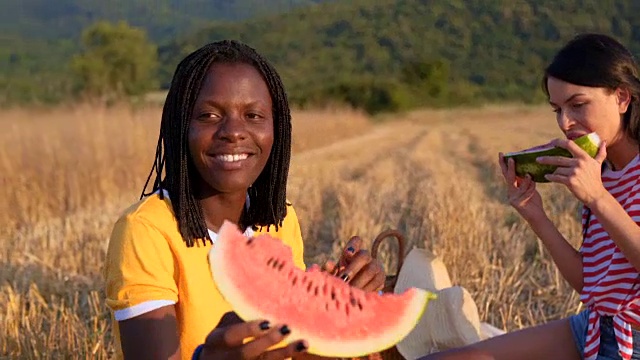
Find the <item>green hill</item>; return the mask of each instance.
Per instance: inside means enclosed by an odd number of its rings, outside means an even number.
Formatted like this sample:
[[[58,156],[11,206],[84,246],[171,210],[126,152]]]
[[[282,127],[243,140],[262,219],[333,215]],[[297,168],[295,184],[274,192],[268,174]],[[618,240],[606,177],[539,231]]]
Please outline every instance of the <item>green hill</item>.
[[[123,19],[131,25],[145,29],[150,39],[157,43],[165,43],[182,34],[187,34],[202,26],[216,22],[230,22],[260,16],[266,16],[330,0],[230,0],[220,1],[198,0],[0,0],[0,104],[32,102],[57,102],[68,96],[75,84],[69,72],[68,65],[71,56],[78,51],[80,34],[85,27],[99,20],[118,21]]]
[[[311,5],[323,0],[230,0],[220,1],[198,0],[25,0],[0,0],[0,33],[27,39],[45,39],[76,38],[83,28],[98,20],[107,20],[111,21],[124,20],[134,26],[145,28],[152,39],[157,41],[166,40],[182,32],[191,30],[212,21],[235,21],[288,11],[295,7]]]
[[[12,38],[10,32],[0,37],[0,102],[18,91],[33,91],[33,98],[42,97],[40,85],[34,87],[33,78],[43,79],[49,88],[70,88],[66,76],[54,76],[57,68],[63,74],[65,54],[76,45],[73,40],[60,40],[64,34],[73,34],[91,17],[130,19],[132,24],[143,26],[158,44],[162,67],[158,75],[161,83],[166,87],[178,62],[185,54],[206,43],[225,38],[239,39],[253,46],[275,63],[282,75],[294,104],[305,104],[338,100],[365,107],[371,111],[391,110],[420,105],[441,105],[510,100],[532,102],[541,101],[540,78],[543,67],[562,44],[578,32],[595,31],[613,35],[629,46],[635,54],[640,52],[640,2],[633,0],[400,0],[353,0],[349,1],[271,0],[268,10],[257,0],[218,1],[182,0],[134,1],[112,0],[107,3],[96,0],[60,0],[56,3],[61,14],[42,21],[42,13],[56,13],[46,6],[45,0],[25,0],[20,4],[32,14],[21,20],[0,15],[0,20],[25,23],[20,34],[39,34],[50,29],[53,38],[41,37],[37,45]],[[74,20],[77,25],[56,27],[62,18]],[[47,95],[53,98],[65,92],[51,90]],[[6,0],[0,0],[2,6],[12,6]],[[179,9],[176,4],[192,4]],[[199,19],[209,19],[203,27]],[[28,19],[41,19],[35,25]],[[25,53],[16,53],[14,49],[24,49]],[[249,14],[262,16],[248,19]],[[280,10],[292,10],[281,15]]]
[[[537,101],[541,99],[540,84],[541,71],[552,55],[564,42],[578,32],[597,31],[614,35],[638,53],[640,36],[640,2],[632,0],[566,0],[561,2],[548,0],[375,0],[356,0],[348,2],[327,3],[307,9],[298,9],[284,15],[233,24],[214,24],[192,35],[167,44],[160,49],[165,68],[162,82],[166,83],[177,62],[187,51],[208,42],[224,38],[240,39],[255,47],[273,61],[282,74],[294,100],[301,103],[329,96],[376,106],[400,107],[411,99],[427,103],[456,103],[481,100],[512,100]]]

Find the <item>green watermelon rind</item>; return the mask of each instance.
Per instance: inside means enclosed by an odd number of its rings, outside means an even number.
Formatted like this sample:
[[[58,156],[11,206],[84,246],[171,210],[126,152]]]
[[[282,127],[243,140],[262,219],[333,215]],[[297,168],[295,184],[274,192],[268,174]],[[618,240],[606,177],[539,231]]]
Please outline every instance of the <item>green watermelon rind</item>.
[[[413,329],[418,323],[421,317],[427,309],[429,300],[437,298],[434,293],[419,288],[412,288],[401,294],[386,294],[381,296],[411,296],[410,305],[406,306],[405,316],[396,324],[395,328],[387,328],[376,337],[370,335],[365,339],[348,342],[340,339],[340,334],[335,334],[335,339],[326,342],[310,333],[292,327],[291,332],[283,343],[287,343],[301,339],[309,340],[308,353],[328,357],[359,357],[388,349],[403,340]],[[272,317],[260,311],[259,306],[253,306],[255,299],[245,299],[242,290],[238,288],[228,276],[216,276],[216,274],[224,274],[228,271],[227,262],[231,263],[230,259],[224,255],[224,232],[229,230],[224,228],[234,224],[225,222],[219,232],[218,240],[209,253],[209,258],[211,270],[216,285],[225,300],[231,305],[238,316],[245,321],[250,321],[258,319],[268,319]]]
[[[550,147],[539,150],[526,149],[521,151],[508,153],[504,155],[504,161],[506,165],[509,158],[513,158],[515,163],[515,171],[517,176],[524,177],[529,174],[534,182],[543,183],[551,182],[545,178],[545,175],[553,173],[558,167],[554,165],[541,164],[536,161],[537,158],[543,156],[554,156],[573,157],[569,151],[563,148],[557,147]],[[600,143],[600,139],[596,133],[589,133],[574,140],[575,143],[592,157],[595,157],[598,151]]]

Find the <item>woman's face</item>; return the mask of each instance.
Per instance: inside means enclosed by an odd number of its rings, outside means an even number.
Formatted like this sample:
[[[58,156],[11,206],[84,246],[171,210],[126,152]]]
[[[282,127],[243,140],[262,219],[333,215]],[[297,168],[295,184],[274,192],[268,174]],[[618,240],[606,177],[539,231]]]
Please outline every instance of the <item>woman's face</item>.
[[[571,84],[550,76],[547,82],[549,94],[549,102],[555,112],[558,125],[567,138],[571,140],[591,132],[596,132],[602,140],[606,141],[609,147],[613,145],[624,137],[622,114],[626,113],[630,100],[629,91],[622,89],[612,91],[608,89],[582,86]]]
[[[195,185],[198,192],[204,195],[219,193],[245,192],[259,176],[268,161],[274,140],[274,127],[272,111],[272,101],[268,87],[262,76],[253,66],[242,63],[215,63],[209,69],[193,109],[188,132],[188,142],[191,158],[200,176]]]

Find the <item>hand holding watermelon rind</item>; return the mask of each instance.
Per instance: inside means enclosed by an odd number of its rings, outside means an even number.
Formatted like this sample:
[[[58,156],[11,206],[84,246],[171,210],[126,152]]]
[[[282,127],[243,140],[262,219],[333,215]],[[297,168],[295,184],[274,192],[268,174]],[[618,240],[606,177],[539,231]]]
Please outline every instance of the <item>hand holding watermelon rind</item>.
[[[580,153],[584,152],[591,157],[595,157],[600,147],[601,140],[597,133],[593,132],[572,140],[553,140],[545,144],[514,152],[510,152],[503,155],[502,160],[514,159],[515,165],[515,172],[519,177],[523,177],[528,173],[534,182],[547,183],[551,181],[545,175],[554,173],[557,169],[557,165],[548,164],[537,161],[540,157],[563,157],[570,158],[574,156],[573,153]],[[578,146],[571,145],[575,150],[572,152],[567,149],[569,141],[571,141]],[[576,147],[580,147],[583,151],[578,152]],[[565,146],[558,146],[559,143],[566,144]]]
[[[499,162],[507,187],[508,200],[511,206],[526,220],[530,222],[534,219],[547,216],[546,215],[540,194],[536,189],[536,183],[528,173],[524,178],[516,175],[514,158],[510,158],[505,161],[504,156],[501,152],[499,155]]]
[[[601,175],[602,164],[605,160],[607,155],[606,148],[606,142],[602,141],[599,145],[596,155],[593,157],[574,142],[566,139],[554,139],[551,144],[554,146],[565,149],[571,153],[572,157],[554,156],[544,156],[537,158],[537,162],[541,164],[558,166],[552,174],[545,175],[545,178],[551,182],[563,184],[571,191],[578,200],[588,206],[607,192],[602,182]]]
[[[528,222],[545,216],[540,195],[536,189],[536,182],[545,183],[551,182],[564,184],[579,200],[588,205],[606,192],[600,178],[600,171],[602,163],[606,157],[606,145],[594,131],[572,140],[568,139],[555,139],[545,144],[519,151],[499,155],[499,162],[504,177],[507,183],[507,191],[510,203]]]

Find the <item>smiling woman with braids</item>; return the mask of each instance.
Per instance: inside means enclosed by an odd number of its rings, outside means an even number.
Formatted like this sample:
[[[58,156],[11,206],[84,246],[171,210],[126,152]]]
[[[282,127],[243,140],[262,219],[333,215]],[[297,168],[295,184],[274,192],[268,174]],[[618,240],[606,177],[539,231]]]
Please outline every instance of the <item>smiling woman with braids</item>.
[[[305,339],[297,339],[288,346],[276,346],[291,332],[286,324],[271,324],[267,321],[242,322],[217,290],[209,270],[208,253],[216,241],[216,233],[225,219],[236,223],[249,236],[267,232],[292,247],[296,266],[304,269],[302,237],[295,211],[285,198],[291,146],[291,118],[286,94],[280,78],[272,66],[249,46],[233,41],[221,41],[204,46],[186,57],[177,67],[164,107],[155,161],[140,200],[124,212],[115,225],[109,243],[105,269],[107,305],[113,312],[117,354],[120,359],[257,359],[314,358],[304,352],[307,346]],[[340,261],[344,266],[336,274],[353,285],[369,291],[381,290],[385,276],[381,265],[360,247],[361,240],[354,236],[346,245]],[[148,183],[155,174],[152,191],[145,193]],[[325,269],[333,272],[335,264],[328,264]]]

